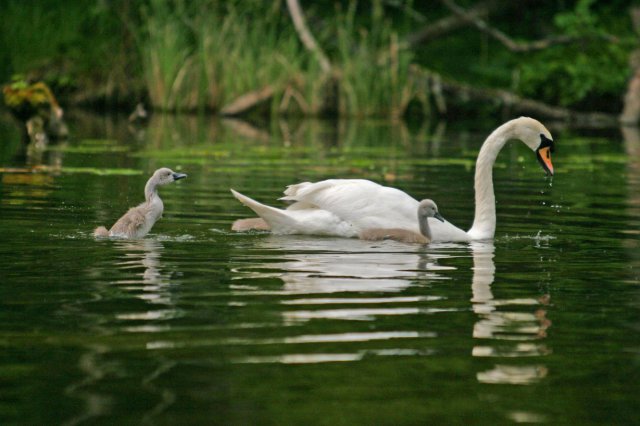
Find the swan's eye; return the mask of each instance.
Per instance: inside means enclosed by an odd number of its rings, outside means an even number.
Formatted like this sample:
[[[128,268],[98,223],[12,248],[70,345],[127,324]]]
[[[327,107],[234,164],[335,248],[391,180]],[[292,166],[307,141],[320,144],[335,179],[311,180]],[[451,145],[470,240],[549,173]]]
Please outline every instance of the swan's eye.
[[[553,140],[548,138],[543,134],[542,133],[540,134],[541,142],[538,148],[539,149],[546,147],[549,147],[551,153],[554,153],[555,149],[555,144]]]

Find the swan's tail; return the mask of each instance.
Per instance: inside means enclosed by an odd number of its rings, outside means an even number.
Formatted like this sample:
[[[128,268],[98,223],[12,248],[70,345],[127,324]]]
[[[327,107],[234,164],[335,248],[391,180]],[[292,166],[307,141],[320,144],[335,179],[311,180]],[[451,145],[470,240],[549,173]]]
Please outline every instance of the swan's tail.
[[[268,206],[260,203],[232,189],[230,189],[235,198],[239,200],[243,204],[251,209],[269,225],[273,231],[282,231],[290,227],[295,220],[283,210]]]
[[[104,226],[100,226],[95,229],[93,234],[95,238],[96,237],[109,237],[109,232]]]

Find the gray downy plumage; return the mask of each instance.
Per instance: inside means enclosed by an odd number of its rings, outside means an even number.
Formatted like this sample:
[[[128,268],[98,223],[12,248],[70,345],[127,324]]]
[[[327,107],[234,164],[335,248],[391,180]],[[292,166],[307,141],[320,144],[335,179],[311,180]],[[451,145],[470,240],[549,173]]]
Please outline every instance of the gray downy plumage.
[[[94,237],[142,238],[149,232],[155,223],[162,215],[164,207],[163,203],[157,191],[158,186],[165,185],[186,177],[187,174],[177,173],[168,168],[159,168],[154,173],[145,185],[145,201],[139,205],[130,209],[108,230],[102,226],[95,229],[94,233]]]
[[[431,199],[424,199],[419,204],[417,215],[419,226],[421,232],[417,233],[410,230],[398,228],[374,228],[362,230],[358,235],[360,239],[372,241],[389,240],[393,240],[405,243],[410,243],[427,244],[431,242],[432,237],[430,228],[427,220],[432,217],[444,222],[444,219],[438,211],[437,205]]]

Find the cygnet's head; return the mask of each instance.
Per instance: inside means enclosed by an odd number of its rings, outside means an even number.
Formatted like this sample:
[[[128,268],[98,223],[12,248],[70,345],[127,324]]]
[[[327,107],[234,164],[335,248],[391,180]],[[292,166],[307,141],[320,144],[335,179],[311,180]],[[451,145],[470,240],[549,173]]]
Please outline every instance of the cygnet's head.
[[[444,218],[439,214],[437,206],[433,200],[429,199],[425,199],[420,202],[418,210],[418,216],[419,220],[424,220],[429,217],[433,217],[443,222],[444,222]]]
[[[156,183],[158,185],[163,185],[171,183],[180,179],[186,178],[188,174],[177,173],[168,168],[160,168],[154,172],[152,178]]]
[[[538,121],[528,117],[520,117],[509,122],[512,126],[513,137],[521,140],[534,151],[541,166],[549,175],[553,175],[554,171],[550,155],[555,149],[555,145],[551,135],[547,128]]]

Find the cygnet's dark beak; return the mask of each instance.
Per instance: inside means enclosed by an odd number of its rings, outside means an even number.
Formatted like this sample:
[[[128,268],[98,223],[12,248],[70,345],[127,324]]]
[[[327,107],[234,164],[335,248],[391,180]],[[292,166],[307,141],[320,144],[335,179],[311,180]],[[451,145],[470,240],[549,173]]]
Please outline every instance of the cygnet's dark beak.
[[[438,212],[437,211],[434,215],[434,217],[442,222],[444,222],[445,221],[441,214]]]
[[[187,177],[187,174],[177,173],[173,173],[173,177],[174,181],[176,181]]]

